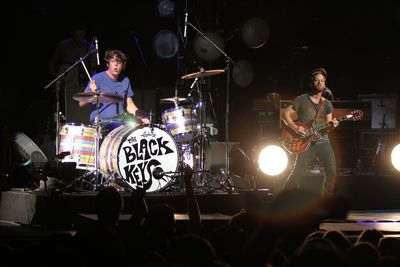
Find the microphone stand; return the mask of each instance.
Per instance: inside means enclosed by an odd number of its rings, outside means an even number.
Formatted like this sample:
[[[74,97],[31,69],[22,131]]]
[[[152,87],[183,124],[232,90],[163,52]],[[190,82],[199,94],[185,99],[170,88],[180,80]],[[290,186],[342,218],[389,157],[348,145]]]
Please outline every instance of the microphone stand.
[[[56,155],[60,154],[59,153],[59,138],[60,124],[59,97],[60,79],[64,76],[72,69],[77,65],[84,61],[88,56],[97,51],[96,49],[91,49],[87,54],[82,57],[60,74],[43,88],[46,90],[55,83],[56,83],[56,120],[56,125],[57,129],[55,135],[56,135],[55,139],[56,145]]]
[[[60,82],[59,79],[56,83],[55,87],[56,89],[56,114],[55,118],[56,122],[56,136],[55,140],[56,150],[56,155],[60,154],[59,153],[59,137],[60,121],[60,106],[59,102],[60,92]]]
[[[232,62],[235,65],[237,65],[222,49],[211,40],[202,32],[196,27],[191,23],[188,21],[186,24],[191,27],[199,34],[218,50],[224,57],[226,66],[225,71],[227,73],[226,78],[227,76],[226,87],[226,110],[225,127],[226,149],[225,160],[226,166],[225,175],[227,179],[228,183],[228,187],[229,193],[232,193],[232,183],[230,182],[230,178],[229,155],[229,115],[230,109],[229,102],[230,80],[230,66]]]

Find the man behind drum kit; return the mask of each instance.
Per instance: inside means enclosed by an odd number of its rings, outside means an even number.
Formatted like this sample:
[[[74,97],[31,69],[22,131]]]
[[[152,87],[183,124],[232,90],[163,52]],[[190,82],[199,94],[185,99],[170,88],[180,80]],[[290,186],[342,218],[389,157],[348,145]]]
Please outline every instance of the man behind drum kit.
[[[97,110],[96,104],[89,100],[83,100],[79,101],[79,106],[81,107],[89,103],[92,103],[92,111],[90,115],[90,122],[95,123],[96,117],[98,112],[99,122],[107,127],[107,124],[112,125],[117,115],[127,112],[140,118],[141,122],[144,124],[149,124],[150,122],[148,118],[141,112],[132,99],[133,92],[129,78],[121,73],[126,67],[127,61],[127,57],[121,50],[107,50],[104,59],[108,69],[93,75],[92,79],[85,88],[85,92],[95,92],[112,94],[123,98],[125,102],[121,101],[116,103],[99,103],[98,111]],[[110,131],[113,129],[108,129],[106,130]]]

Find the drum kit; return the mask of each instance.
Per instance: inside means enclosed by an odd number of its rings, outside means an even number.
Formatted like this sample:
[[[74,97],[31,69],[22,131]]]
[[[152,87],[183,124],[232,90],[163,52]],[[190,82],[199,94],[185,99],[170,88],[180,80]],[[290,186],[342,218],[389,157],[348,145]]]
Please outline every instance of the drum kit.
[[[125,113],[115,116],[116,125],[106,131],[106,126],[100,120],[97,114],[94,126],[80,125],[69,123],[62,126],[59,132],[60,140],[58,154],[64,153],[68,154],[60,162],[65,163],[75,163],[78,170],[84,173],[72,182],[85,181],[93,190],[105,186],[113,186],[122,191],[129,191],[138,188],[142,188],[149,192],[179,192],[184,190],[182,175],[185,164],[190,166],[195,174],[193,178],[195,190],[204,191],[215,191],[216,187],[208,188],[212,176],[207,169],[205,151],[209,136],[205,122],[205,106],[202,90],[205,77],[220,74],[225,70],[207,70],[201,69],[201,71],[185,75],[180,78],[193,81],[191,88],[196,85],[199,93],[199,102],[193,103],[187,98],[175,96],[160,99],[161,103],[173,104],[174,106],[165,110],[161,115],[162,124],[153,123],[152,113],[150,116],[150,125],[142,125],[137,117]],[[124,100],[119,96],[108,93],[94,92],[77,93],[72,97],[77,101],[84,101],[99,105],[99,103],[117,103]]]

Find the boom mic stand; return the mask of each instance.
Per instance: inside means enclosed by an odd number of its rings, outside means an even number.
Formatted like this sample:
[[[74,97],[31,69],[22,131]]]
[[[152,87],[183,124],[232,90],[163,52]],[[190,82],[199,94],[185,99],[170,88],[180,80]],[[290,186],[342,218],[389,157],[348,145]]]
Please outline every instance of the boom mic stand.
[[[86,55],[82,57],[64,71],[53,80],[44,87],[45,91],[46,90],[55,83],[56,83],[56,127],[57,127],[55,135],[56,151],[56,155],[60,154],[59,153],[59,142],[60,122],[60,118],[61,116],[59,108],[59,87],[60,79],[63,77],[72,69],[77,65],[84,61],[88,56],[97,51],[96,49],[91,49]]]
[[[224,175],[225,175],[226,181],[228,181],[228,185],[227,186],[230,193],[232,192],[232,184],[230,180],[230,176],[229,155],[229,116],[230,108],[229,104],[230,78],[230,66],[232,62],[235,65],[237,65],[222,49],[211,40],[202,32],[196,27],[191,23],[188,20],[185,24],[191,27],[199,34],[218,50],[224,57],[226,66],[225,71],[227,73],[226,90],[226,107],[225,128],[226,150],[225,157],[225,161],[226,167]]]

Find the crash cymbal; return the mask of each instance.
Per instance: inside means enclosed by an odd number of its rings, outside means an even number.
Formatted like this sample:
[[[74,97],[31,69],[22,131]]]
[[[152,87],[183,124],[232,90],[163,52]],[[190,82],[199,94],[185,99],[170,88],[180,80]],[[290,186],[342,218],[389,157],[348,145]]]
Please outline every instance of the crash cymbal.
[[[85,92],[81,93],[78,93],[74,94],[72,98],[77,101],[82,101],[86,102],[95,103],[97,102],[97,98],[99,98],[99,103],[117,103],[122,101],[123,97],[120,96],[112,93],[100,92]]]
[[[185,102],[190,101],[186,98],[180,97],[175,96],[177,97],[164,98],[160,99],[160,102],[163,103],[173,102],[174,103]]]
[[[215,70],[207,70],[200,72],[198,72],[187,74],[181,77],[181,79],[193,79],[202,77],[206,77],[215,75],[220,74],[225,72],[225,70],[223,69],[217,69]]]

